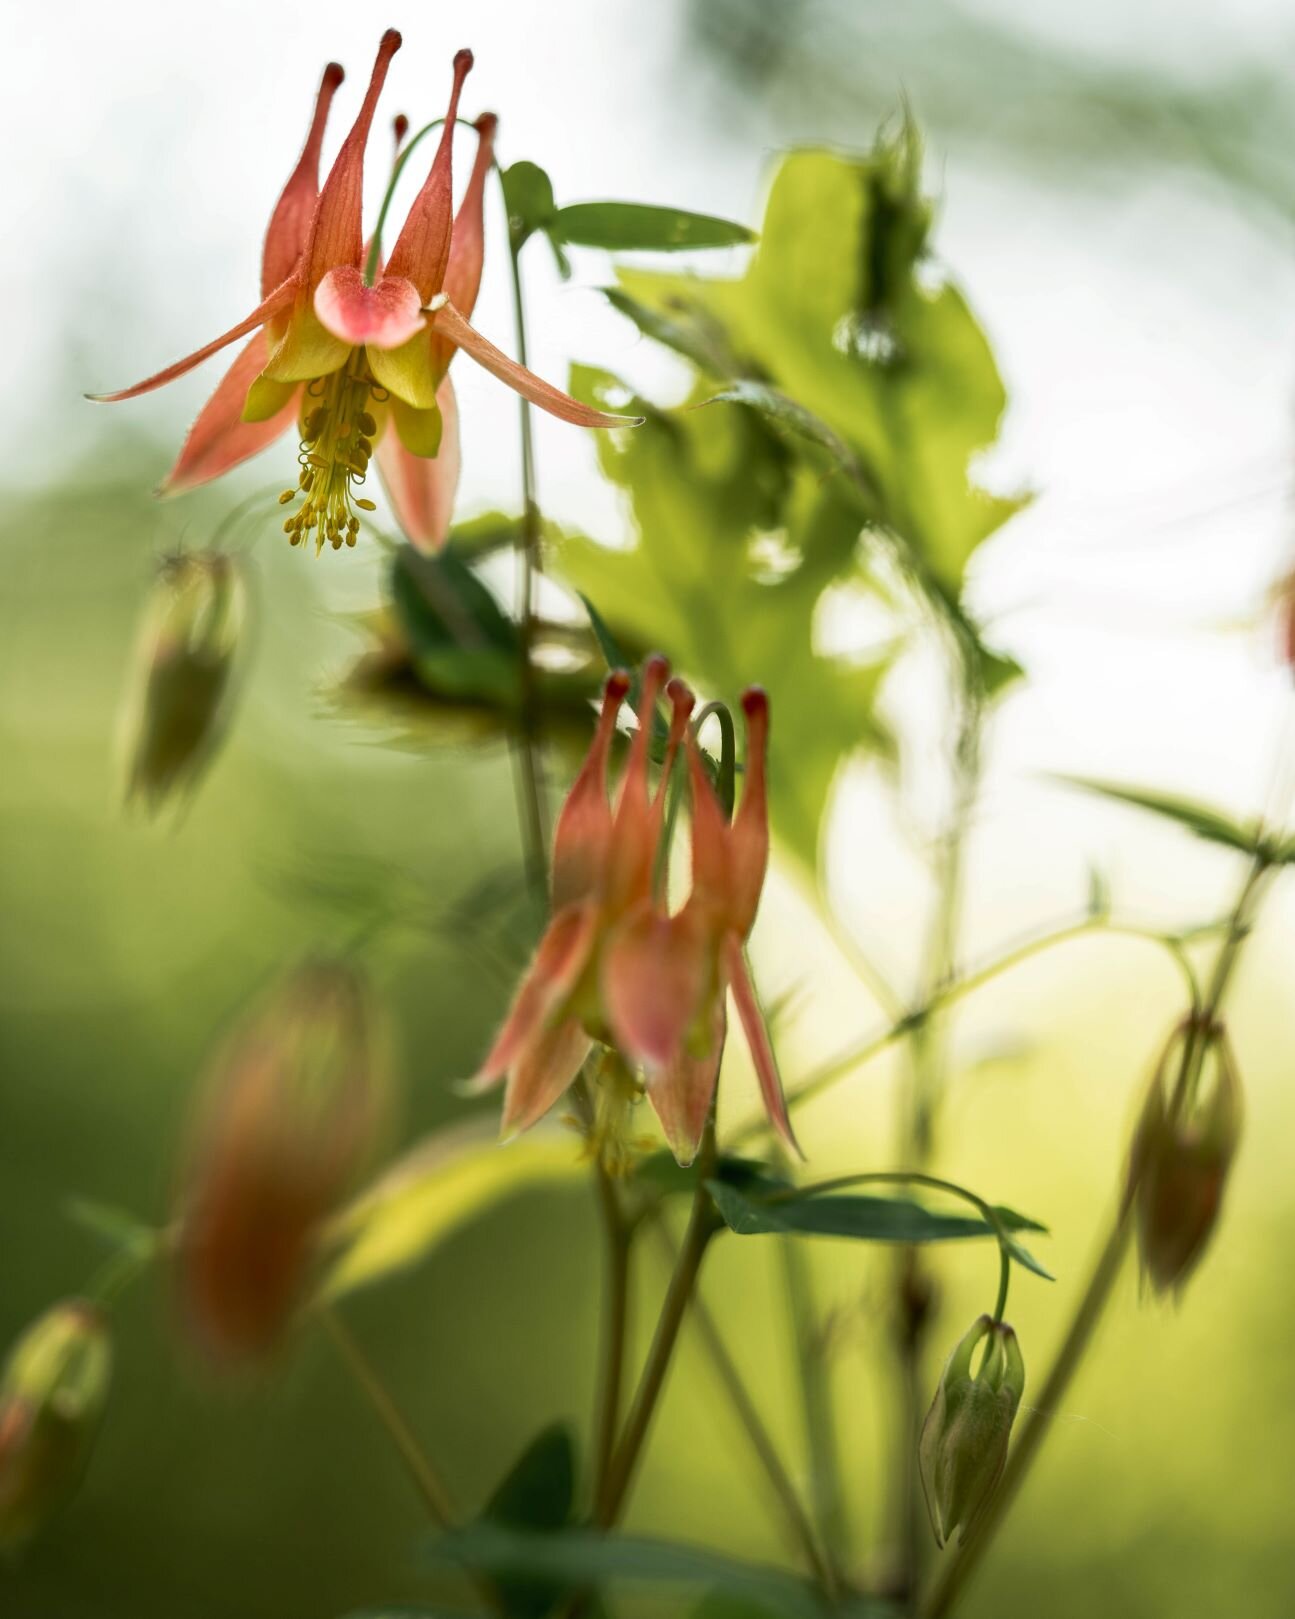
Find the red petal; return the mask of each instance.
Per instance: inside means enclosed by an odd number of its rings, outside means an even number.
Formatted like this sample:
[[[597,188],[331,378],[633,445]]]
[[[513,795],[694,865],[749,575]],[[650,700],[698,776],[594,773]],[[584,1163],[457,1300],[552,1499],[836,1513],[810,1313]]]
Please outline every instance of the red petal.
[[[541,940],[534,959],[521,984],[506,1019],[486,1059],[471,1083],[470,1089],[485,1090],[498,1081],[512,1067],[526,1047],[540,1035],[554,1008],[573,990],[588,960],[596,937],[599,915],[595,906],[574,904],[555,914]]]
[[[618,1048],[635,1063],[660,1071],[678,1060],[713,973],[707,964],[707,931],[697,910],[687,907],[673,919],[645,900],[616,928],[602,955],[601,994]]]
[[[742,798],[730,830],[730,905],[733,924],[742,938],[747,938],[754,922],[767,869],[769,852],[769,837],[766,774],[769,709],[767,696],[762,689],[753,686],[743,694],[742,705],[746,719],[747,749]]]
[[[552,873],[552,897],[555,908],[585,899],[600,888],[612,832],[612,818],[607,795],[607,767],[617,716],[629,688],[629,677],[619,669],[607,677],[600,716],[588,753],[560,811],[554,833]]]
[[[378,444],[375,454],[379,470],[402,532],[416,549],[429,554],[442,548],[450,527],[461,464],[458,409],[451,381],[447,376],[438,390],[437,400],[442,416],[442,439],[436,458],[417,457],[405,448],[393,423],[389,423]]]
[[[705,767],[695,735],[690,732],[687,741],[691,802],[692,891],[712,905],[726,906],[730,896],[730,829]]]
[[[312,289],[330,269],[341,264],[359,265],[363,245],[361,222],[363,166],[366,145],[377,104],[391,59],[402,43],[399,32],[390,28],[382,37],[367,91],[356,121],[340,149],[321,192],[311,224],[305,255],[305,283]]]
[[[598,428],[640,425],[645,418],[611,414],[588,407],[544,381],[505,354],[469,324],[451,303],[445,302],[433,311],[432,328],[527,400],[560,419],[579,426]]]
[[[239,323],[206,345],[161,371],[130,387],[111,393],[86,395],[95,402],[117,402],[132,398],[153,390],[183,375],[216,352],[264,324],[269,317],[290,303],[296,288],[295,280],[290,278],[281,284]]]
[[[756,1071],[766,1112],[778,1135],[790,1150],[803,1157],[791,1125],[774,1054],[762,1013],[747,969],[740,937],[731,931],[722,940],[720,948],[721,968],[732,992]]]
[[[263,296],[291,274],[306,246],[318,195],[318,165],[326,121],[333,96],[345,77],[340,64],[330,63],[325,70],[317,95],[314,112],[306,142],[297,165],[281,193],[268,226],[262,256],[261,292]]]
[[[479,291],[484,261],[484,235],[483,212],[485,180],[494,162],[494,140],[498,121],[493,114],[484,114],[477,121],[478,146],[471,176],[454,221],[448,261],[442,288],[451,302],[467,317],[471,316]],[[447,368],[453,356],[454,346],[438,334],[433,334],[438,369]]]
[[[473,64],[472,52],[463,49],[455,55],[453,67],[454,77],[444,128],[426,182],[413,204],[388,262],[388,273],[407,277],[417,286],[424,303],[442,288],[450,252],[452,220],[452,148],[455,122],[462,85]]]
[[[716,994],[712,1008],[710,1046],[705,1056],[697,1058],[684,1051],[666,1071],[647,1075],[646,1090],[676,1160],[685,1167],[692,1163],[697,1153],[714,1097],[726,1032],[726,1017],[723,994]]]
[[[544,1032],[522,1053],[509,1075],[501,1122],[501,1133],[507,1136],[530,1127],[542,1118],[574,1081],[591,1049],[593,1043],[576,1020],[568,1019],[553,1029]]]
[[[295,389],[285,404],[266,420],[244,422],[241,415],[249,387],[264,368],[268,355],[268,342],[262,330],[243,348],[192,426],[175,463],[162,484],[160,493],[179,494],[217,477],[259,452],[285,431],[295,418],[300,392]]]
[[[638,725],[632,741],[617,800],[607,884],[609,904],[618,913],[650,895],[657,849],[657,824],[648,795],[649,747],[654,728],[657,701],[670,671],[666,658],[656,654],[644,663],[638,714]]]
[[[332,335],[356,347],[369,344],[382,349],[398,348],[423,328],[420,294],[409,280],[388,274],[373,286],[367,286],[359,269],[351,265],[341,265],[329,271],[319,283],[314,296],[314,307],[319,320]]]

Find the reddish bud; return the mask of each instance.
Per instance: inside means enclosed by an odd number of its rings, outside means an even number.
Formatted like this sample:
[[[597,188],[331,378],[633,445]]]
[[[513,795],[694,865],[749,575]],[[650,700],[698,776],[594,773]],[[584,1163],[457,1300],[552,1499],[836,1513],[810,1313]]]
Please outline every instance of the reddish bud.
[[[342,1199],[367,1153],[380,1109],[382,1072],[373,1010],[365,981],[344,961],[307,963],[288,975],[233,1033],[215,1060],[182,1183],[177,1225],[176,1274],[183,1327],[209,1357],[227,1362],[261,1357],[279,1341],[307,1290],[321,1226]]]

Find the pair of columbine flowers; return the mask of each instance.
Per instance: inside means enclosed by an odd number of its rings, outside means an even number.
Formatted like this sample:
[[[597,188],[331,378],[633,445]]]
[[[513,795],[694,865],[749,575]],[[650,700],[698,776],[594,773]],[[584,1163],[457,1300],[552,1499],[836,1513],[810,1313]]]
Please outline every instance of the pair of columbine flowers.
[[[597,1042],[613,1048],[644,1077],[645,1089],[677,1160],[687,1165],[697,1152],[712,1106],[726,1033],[729,991],[744,1029],[770,1122],[789,1147],[796,1148],[771,1043],[743,952],[757,912],[769,855],[766,770],[769,711],[765,692],[753,687],[742,696],[748,743],[743,796],[731,824],[717,797],[690,725],[694,696],[657,656],[644,669],[637,724],[614,805],[607,796],[610,750],[630,677],[617,671],[608,678],[594,740],[561,811],[554,833],[551,920],[474,1086],[482,1090],[505,1080],[504,1133],[525,1129],[546,1113],[574,1081]],[[691,810],[691,891],[681,909],[670,915],[661,878],[667,790],[680,746],[686,750]],[[648,749],[663,689],[673,709],[658,786],[650,792]]]
[[[587,408],[514,362],[468,324],[483,272],[483,183],[493,163],[494,116],[477,119],[477,158],[457,216],[452,211],[452,143],[462,85],[473,64],[470,51],[458,52],[445,124],[428,175],[384,266],[367,252],[362,233],[362,176],[368,137],[391,59],[402,43],[398,31],[383,35],[364,102],[321,190],[318,175],[325,121],[344,70],[331,63],[323,74],[305,147],[272,213],[262,254],[261,301],[243,320],[193,353],[129,388],[95,398],[118,402],[159,388],[241,338],[249,338],[190,431],[162,491],[179,493],[217,477],[262,450],[297,422],[300,440],[298,485],[280,498],[294,507],[283,523],[293,543],[354,544],[369,499],[358,493],[374,456],[402,527],[415,546],[437,548],[447,534],[459,472],[458,416],[448,369],[459,348],[531,402],[564,420],[587,427],[610,427],[629,420]]]

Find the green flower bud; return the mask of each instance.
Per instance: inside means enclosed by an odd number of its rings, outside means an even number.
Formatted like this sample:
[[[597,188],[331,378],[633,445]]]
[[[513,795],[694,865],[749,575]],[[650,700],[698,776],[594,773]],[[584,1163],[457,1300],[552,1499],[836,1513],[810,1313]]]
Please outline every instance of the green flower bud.
[[[964,1537],[992,1495],[1005,1463],[1010,1434],[1025,1382],[1023,1361],[1013,1328],[984,1314],[958,1343],[947,1362],[919,1440],[919,1468],[931,1522],[938,1546],[943,1547],[957,1528]],[[973,1373],[973,1361],[983,1341],[988,1339],[977,1370]]]
[[[106,1317],[94,1304],[73,1299],[57,1305],[31,1325],[11,1350],[0,1384],[0,1547],[13,1548],[34,1533],[72,1495],[86,1467],[107,1399],[112,1371],[112,1349]]]
[[[151,812],[194,787],[224,735],[233,696],[235,663],[248,615],[245,574],[240,560],[217,551],[174,554],[163,559],[140,633],[134,690],[125,712],[126,797],[141,797]]]
[[[1222,1028],[1195,1036],[1208,1042],[1194,1096],[1181,1100],[1167,1088],[1168,1055],[1191,1037],[1190,1028],[1177,1032],[1153,1078],[1131,1148],[1128,1186],[1135,1210],[1140,1255],[1144,1275],[1157,1292],[1181,1289],[1201,1258],[1215,1229],[1228,1176],[1240,1139],[1243,1108],[1240,1082]]]
[[[177,1287],[184,1329],[209,1358],[226,1363],[261,1358],[277,1344],[307,1292],[322,1226],[337,1206],[367,1154],[380,1111],[384,1073],[376,1018],[366,982],[356,969],[344,961],[315,961],[290,972],[233,1031],[214,1061],[182,1180],[175,1251]]]

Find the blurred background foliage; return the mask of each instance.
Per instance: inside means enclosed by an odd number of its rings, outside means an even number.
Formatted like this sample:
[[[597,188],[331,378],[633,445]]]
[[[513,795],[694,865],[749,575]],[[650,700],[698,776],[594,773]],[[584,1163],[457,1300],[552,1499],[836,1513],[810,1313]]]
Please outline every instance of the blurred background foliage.
[[[242,489],[160,508],[147,493],[170,456],[176,420],[134,437],[121,416],[80,428],[85,454],[11,470],[0,522],[0,915],[0,1340],[89,1276],[100,1249],[63,1211],[75,1195],[165,1217],[183,1119],[210,1043],[269,973],[311,948],[342,944],[376,914],[409,918],[378,930],[371,959],[392,1008],[405,1100],[391,1149],[465,1110],[451,1083],[471,1071],[508,992],[511,964],[468,942],[485,905],[516,905],[517,842],[509,758],[497,740],[430,751],[390,708],[339,707],[337,684],[367,650],[388,563],[375,547],[341,582],[275,543],[272,523],[253,516],[255,653],[228,746],[175,828],[121,813],[113,742],[140,609],[159,552],[206,539]],[[965,1604],[967,1615],[1288,1615],[1295,1601],[1288,1467],[1295,1417],[1286,1387],[1293,1309],[1281,1280],[1291,1227],[1287,902],[1274,906],[1252,947],[1232,1012],[1251,1115],[1220,1240],[1178,1309],[1141,1307],[1132,1273],[1031,1486]],[[935,153],[992,175],[1020,167],[1076,208],[1104,207],[1113,187],[1189,173],[1289,250],[1291,107],[1280,20],[1250,57],[1204,49],[1216,22],[1198,17],[1192,55],[1161,17],[1137,39],[997,8],[697,0],[670,10],[675,46],[642,68],[658,101],[685,60],[694,92],[721,81],[726,140],[750,150],[811,133],[864,149],[906,91]],[[74,1503],[0,1580],[0,1605],[24,1619],[322,1618],[443,1588],[417,1566],[420,1506],[325,1342],[303,1337],[266,1379],[232,1388],[205,1380],[178,1353],[165,1287],[148,1283],[122,1302],[114,1395],[91,1473]],[[894,618],[851,598],[848,641],[870,655],[847,665],[832,637],[749,638],[746,596],[849,583],[887,606],[886,579],[862,578],[826,448],[753,407],[719,404],[650,423],[602,457],[628,504],[583,505],[561,461],[552,514],[594,536],[563,542],[560,566],[636,642],[666,641],[720,688],[775,666],[795,718],[774,740],[832,774],[815,753],[819,662],[834,669],[832,717],[883,758],[896,731],[916,738],[899,805],[875,768],[840,808],[826,848],[842,906],[904,964],[925,898],[907,843],[941,818],[929,688],[919,681],[880,701]],[[1050,1222],[1056,1287],[1019,1277],[1011,1309],[1032,1375],[1042,1371],[1114,1188],[1134,1095],[1180,1006],[1175,976],[1138,942],[1093,939],[1032,963],[958,1014],[943,1169]],[[601,1253],[591,1196],[552,1186],[493,1210],[410,1274],[356,1299],[348,1314],[469,1505],[481,1501],[534,1432],[557,1416],[588,1427]],[[685,1341],[629,1521],[765,1558],[781,1545],[777,1522],[703,1360]],[[880,1371],[886,1259],[824,1240],[809,1249],[824,1300],[858,1552],[876,1553],[896,1421]],[[771,995],[798,994],[782,1053],[793,1077],[876,1017],[792,879],[771,891],[754,944]],[[1037,797],[998,821],[1000,773],[973,837],[967,950],[975,952],[1079,899],[1083,853],[1059,868]],[[800,1478],[806,1469],[780,1270],[757,1242],[719,1247],[704,1286]],[[1056,821],[1055,841],[1121,851],[1122,898],[1184,923],[1219,913],[1236,878],[1233,857],[1089,808],[1090,821]],[[1224,733],[1251,738],[1273,695],[1250,667],[1177,726],[1175,682],[1151,674],[1118,760],[1134,776],[1153,729],[1232,801],[1256,807]],[[887,1060],[809,1110],[802,1131],[817,1173],[888,1162],[899,1062]],[[705,360],[634,382],[642,353],[597,323],[568,344],[590,392],[623,373],[655,403],[707,396],[739,371]],[[714,620],[671,619],[699,530],[736,557]],[[1015,742],[1008,690],[1002,757],[1018,770],[1100,761],[1100,746],[1044,705],[1033,721],[1086,758]],[[948,1342],[983,1305],[991,1257],[960,1250],[939,1258]],[[69,313],[61,341],[60,413],[74,393],[103,338]],[[788,386],[776,321],[734,316],[760,381]],[[958,463],[990,438],[1002,403],[992,359],[976,354],[978,430],[957,443]],[[820,856],[817,789],[808,807],[783,803],[781,832],[802,871]],[[657,473],[667,438],[681,439],[696,471],[686,512]],[[933,539],[928,557],[957,596],[970,539]],[[657,310],[672,290],[656,270],[623,273],[621,294]],[[1157,591],[1196,559],[1161,550],[1131,557]],[[641,1348],[663,1274],[645,1257],[635,1324]],[[726,1116],[744,1117],[754,1090],[738,1061],[726,1078]],[[1132,698],[1089,673],[1095,727]],[[781,269],[775,293],[810,294],[820,263]],[[493,464],[472,510],[509,502]],[[822,397],[811,402],[840,433],[858,419]],[[693,201],[677,170],[658,180],[665,200]],[[943,488],[896,466],[893,490]],[[947,394],[914,407],[933,430]],[[717,297],[757,293],[758,268]],[[640,1596],[625,1612],[677,1611]]]

